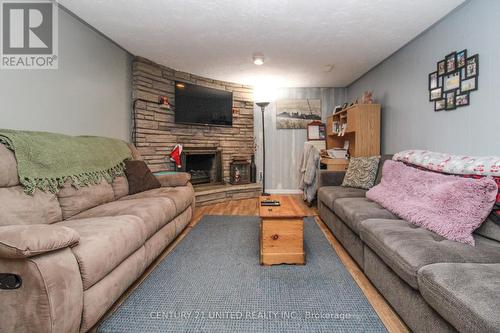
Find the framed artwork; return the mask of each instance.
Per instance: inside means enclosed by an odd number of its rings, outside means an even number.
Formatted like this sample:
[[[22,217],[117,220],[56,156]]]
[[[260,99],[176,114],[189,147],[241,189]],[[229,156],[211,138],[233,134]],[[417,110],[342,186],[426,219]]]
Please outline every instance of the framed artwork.
[[[478,54],[476,54],[466,59],[466,78],[477,77],[478,75],[479,69],[478,58]]]
[[[453,90],[460,88],[460,74],[459,72],[455,72],[451,74],[449,74],[444,76],[443,89],[445,92]]]
[[[445,60],[446,62],[446,73],[450,73],[456,70],[456,53],[454,52],[446,56]]]
[[[456,95],[456,91],[450,91],[452,92],[448,92],[445,94],[446,104],[446,110],[451,110],[456,108],[456,103],[455,99]]]
[[[437,67],[437,71],[440,76],[445,74],[446,72],[446,64],[445,60],[441,60],[443,61],[438,62]]]
[[[473,78],[466,79],[461,81],[460,90],[461,92],[465,92],[474,91],[478,89],[477,84],[477,77],[471,77]]]
[[[284,99],[276,101],[276,125],[277,129],[306,129],[308,124],[312,121],[317,120],[321,120],[321,99]]]
[[[438,72],[434,72],[429,74],[429,90],[432,90],[438,87]]]
[[[466,62],[467,55],[467,51],[466,49],[459,52],[457,52],[456,61],[457,59],[457,68],[461,68],[465,66]]]
[[[458,107],[465,106],[469,105],[469,93],[461,93],[456,96],[456,106]]]
[[[313,121],[307,125],[307,133],[308,141],[315,140],[322,140],[320,141],[326,140],[326,125],[323,123],[319,121]]]
[[[430,91],[430,101],[434,101],[442,98],[442,88],[438,87]]]
[[[428,77],[429,101],[434,102],[434,111],[451,110],[461,107],[470,105],[470,92],[478,89],[479,61],[479,54],[468,57],[467,48],[460,51],[451,52],[442,59],[437,62],[436,71],[430,73]]]
[[[435,101],[435,106],[434,110],[437,111],[445,110],[446,106],[446,100],[444,99],[440,99]]]
[[[339,112],[343,110],[341,109],[343,109],[341,105],[337,106],[336,106],[333,113],[334,113],[334,114]]]

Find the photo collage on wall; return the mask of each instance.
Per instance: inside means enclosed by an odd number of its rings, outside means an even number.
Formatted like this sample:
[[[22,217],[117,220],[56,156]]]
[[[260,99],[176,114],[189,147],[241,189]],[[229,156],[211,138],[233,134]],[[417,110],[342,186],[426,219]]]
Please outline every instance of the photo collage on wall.
[[[470,104],[470,92],[478,89],[479,59],[478,53],[467,58],[467,49],[461,51],[448,54],[445,58],[437,63],[437,71],[433,72],[429,74],[429,100],[434,103],[434,111],[452,110],[458,107],[466,106]]]

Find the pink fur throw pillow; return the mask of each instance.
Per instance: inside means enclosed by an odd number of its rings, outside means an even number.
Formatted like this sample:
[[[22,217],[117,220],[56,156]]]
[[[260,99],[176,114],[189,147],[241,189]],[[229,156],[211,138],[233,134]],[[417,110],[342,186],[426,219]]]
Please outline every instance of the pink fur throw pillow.
[[[378,203],[393,213],[413,224],[432,231],[448,239],[471,245],[476,245],[472,236],[473,231],[481,225],[493,208],[498,188],[494,180],[490,178],[472,179],[419,170],[399,162],[389,160],[384,163],[381,183],[368,191],[366,197]]]

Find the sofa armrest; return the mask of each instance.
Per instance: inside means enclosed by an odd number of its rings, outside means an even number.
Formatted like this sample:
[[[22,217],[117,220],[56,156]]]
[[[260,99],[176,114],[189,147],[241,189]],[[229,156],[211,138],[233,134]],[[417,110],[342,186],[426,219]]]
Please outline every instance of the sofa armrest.
[[[0,289],[0,303],[2,307],[0,314],[0,332],[31,332],[44,333],[67,332],[79,332],[81,326],[83,306],[83,291],[82,280],[78,264],[70,247],[58,250],[27,258],[17,259],[8,259],[0,258],[0,273],[5,273],[11,276],[16,275],[20,280],[20,287],[4,290]]]
[[[342,184],[344,177],[346,173],[345,171],[336,171],[318,170],[318,189],[324,186],[339,186]]]
[[[191,179],[191,174],[184,172],[174,172],[170,173],[157,175],[155,175],[162,187],[167,187],[186,186]]]
[[[80,237],[76,231],[68,227],[53,225],[37,224],[39,225],[12,225],[0,227],[0,258],[15,259],[26,258],[72,246],[78,242]]]

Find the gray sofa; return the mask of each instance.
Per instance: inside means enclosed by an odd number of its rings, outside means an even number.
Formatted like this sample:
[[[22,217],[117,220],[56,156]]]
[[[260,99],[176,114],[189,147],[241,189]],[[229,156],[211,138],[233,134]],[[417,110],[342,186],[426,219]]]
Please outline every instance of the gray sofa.
[[[413,332],[500,332],[500,226],[489,219],[475,232],[475,247],[448,240],[430,231],[420,228],[400,219],[376,203],[365,197],[366,190],[342,187],[341,185],[345,172],[327,171],[320,171],[318,177],[318,208],[320,216],[370,280]],[[381,181],[381,166],[390,156],[385,156],[381,159],[376,184]]]
[[[182,173],[170,174],[157,177],[163,187],[131,195],[126,176],[118,177],[110,184],[104,180],[99,184],[76,189],[69,182],[55,194],[36,191],[33,196],[25,194],[19,182],[15,155],[0,143],[0,274],[15,274],[23,280],[19,288],[7,290],[0,288],[0,332],[72,333],[85,332],[92,328],[113,304],[134,282],[190,222],[194,208],[194,193],[189,174]],[[130,146],[134,159],[141,159],[134,146]],[[0,282],[15,286],[4,277]]]

